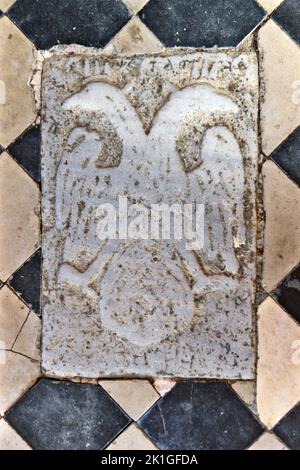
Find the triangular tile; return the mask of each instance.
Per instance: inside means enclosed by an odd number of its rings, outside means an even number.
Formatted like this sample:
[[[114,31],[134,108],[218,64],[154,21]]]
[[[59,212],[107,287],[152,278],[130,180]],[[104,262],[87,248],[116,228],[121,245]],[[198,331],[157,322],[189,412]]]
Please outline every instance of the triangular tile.
[[[40,313],[40,286],[41,264],[41,252],[39,249],[22,267],[17,271],[14,274],[9,280],[9,283],[13,288],[29,306],[31,306],[36,314],[39,315]]]
[[[16,0],[0,0],[0,9],[5,12],[6,11],[14,4]]]
[[[231,385],[234,390],[249,408],[253,413],[257,414],[256,401],[256,382],[254,381],[237,381],[232,384]]]
[[[296,321],[300,324],[300,311],[299,307],[300,303],[300,265],[294,270],[293,270],[273,292],[272,295],[278,302],[289,314],[293,316]]]
[[[158,400],[159,396],[157,392],[147,380],[100,380],[99,383],[109,394],[123,409],[132,419],[137,420]]]
[[[12,451],[23,450],[32,450],[28,445],[15,431],[4,419],[0,419],[0,450]]]
[[[0,362],[0,414],[3,415],[38,379],[40,375],[40,366],[38,362],[16,353],[8,351],[5,352],[5,361]]]
[[[26,261],[39,246],[40,241],[39,200],[40,195],[38,187],[25,171],[5,152],[0,157],[0,244],[1,248],[0,253],[0,278],[3,282]]]
[[[34,104],[33,92],[29,85],[30,80],[34,66],[34,47],[22,32],[5,15],[0,20],[0,41],[1,47],[0,64],[2,91],[2,97],[0,109],[0,144],[5,148],[18,137],[23,131],[33,123],[36,117],[36,112]]]
[[[261,436],[259,438],[248,450],[259,451],[277,451],[288,450],[288,448],[279,440],[277,436],[272,433],[266,432]]]
[[[112,451],[118,451],[125,450],[123,451],[136,450],[158,450],[155,446],[150,440],[138,427],[135,423],[133,423],[123,431],[105,450]]]
[[[276,162],[288,175],[292,179],[300,186],[300,125],[274,152],[271,156],[272,160]],[[300,85],[299,90],[300,92]]]
[[[257,0],[258,3],[264,8],[266,12],[271,13],[284,1],[282,0]]]
[[[278,423],[274,429],[274,433],[284,442],[286,443],[291,450],[300,450],[300,403],[295,407]]]
[[[13,346],[13,351],[17,352],[31,358],[36,360],[40,360],[40,350],[41,328],[41,321],[34,312],[30,312],[30,313],[17,338]]]
[[[263,283],[264,288],[269,292],[273,290],[280,282],[300,261],[300,188],[289,179],[273,161],[267,161],[264,165],[263,169],[264,183],[264,206],[266,214],[265,238],[264,247],[264,260]]]
[[[5,285],[0,289],[0,349],[11,349],[21,329],[27,318],[29,313],[29,308]]]
[[[300,107],[296,98],[295,84],[299,81],[300,59],[300,49],[293,41],[273,20],[269,20],[259,31],[258,36],[258,42],[261,59],[262,80],[264,93],[261,102],[261,117],[262,143],[263,153],[268,156],[281,144],[300,123]]]
[[[153,385],[154,387],[161,396],[163,396],[171,390],[176,384],[176,380],[165,378],[156,378],[155,380],[154,378]]]
[[[133,17],[124,27],[110,42],[104,49],[104,52],[111,54],[124,54],[147,53],[153,53],[160,52],[164,47],[162,43],[158,39],[143,23],[138,17]]]
[[[300,22],[300,15],[299,0],[286,0],[281,3],[279,8],[274,12],[273,17],[278,24],[285,29],[292,38],[300,45],[300,30],[299,26]]]
[[[125,3],[131,11],[135,14],[143,8],[149,0],[123,0],[123,3]]]
[[[38,126],[32,128],[14,142],[8,149],[10,153],[13,157],[32,177],[36,182],[40,182],[40,127]]]

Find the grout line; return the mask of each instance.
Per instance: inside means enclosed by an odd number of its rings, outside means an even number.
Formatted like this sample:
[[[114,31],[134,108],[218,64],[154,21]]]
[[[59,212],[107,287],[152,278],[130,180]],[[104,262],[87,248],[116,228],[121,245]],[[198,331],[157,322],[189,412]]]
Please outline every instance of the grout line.
[[[23,323],[14,341],[10,349],[13,350],[14,347],[24,327],[27,322],[29,317],[31,313],[31,309],[29,309],[29,311],[24,322]],[[14,351],[12,352],[16,352],[16,353],[18,352]]]

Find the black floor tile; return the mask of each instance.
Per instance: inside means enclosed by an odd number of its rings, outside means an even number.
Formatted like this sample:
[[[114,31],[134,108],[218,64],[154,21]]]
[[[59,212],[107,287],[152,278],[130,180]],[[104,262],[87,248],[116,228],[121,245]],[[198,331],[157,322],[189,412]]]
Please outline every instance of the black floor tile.
[[[273,18],[278,24],[284,28],[287,32],[296,42],[300,43],[300,5],[299,0],[285,0],[273,14]]]
[[[238,44],[260,21],[264,17],[265,13],[254,0],[150,0],[139,14],[141,18],[145,23],[159,38],[167,47],[180,46],[200,47],[227,46],[234,46]]]
[[[41,262],[41,251],[39,250],[17,271],[16,271],[9,281],[10,286],[17,292],[28,305],[32,306],[32,308],[37,315],[40,315],[40,284]]]
[[[10,424],[33,449],[44,450],[101,450],[120,432],[129,424],[131,420],[100,386],[87,384],[79,384],[42,379],[6,414],[6,419]]]
[[[289,313],[300,323],[300,266],[299,266],[289,274],[285,280],[273,291],[273,295],[282,306]]]
[[[295,450],[300,450],[300,403],[286,415],[277,425],[274,429],[274,431],[277,435],[290,449]]]
[[[245,406],[225,383],[217,382],[189,382],[178,383],[173,389],[153,406],[139,421],[140,426],[160,449],[167,450],[206,450],[245,449],[257,439],[263,431],[260,425]]]
[[[32,128],[23,135],[12,144],[8,149],[10,153],[14,158],[32,177],[36,182],[40,182],[40,126]]]
[[[58,44],[69,44],[74,43],[89,46],[102,47],[107,44],[112,37],[124,26],[131,16],[127,7],[123,4],[121,0],[62,0],[18,0],[8,12],[8,16],[16,23],[29,39],[40,49],[46,49]]]
[[[300,187],[300,125],[279,148],[272,154],[272,158]],[[300,9],[300,3],[299,6]]]

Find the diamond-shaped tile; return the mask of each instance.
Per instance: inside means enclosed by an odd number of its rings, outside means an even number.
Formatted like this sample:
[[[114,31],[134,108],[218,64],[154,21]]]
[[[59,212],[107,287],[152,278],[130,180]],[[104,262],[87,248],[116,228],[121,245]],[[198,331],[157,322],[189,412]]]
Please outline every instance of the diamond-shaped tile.
[[[158,400],[159,396],[157,392],[147,380],[101,380],[99,383],[125,411],[132,419],[137,420]]]
[[[138,427],[135,423],[133,423],[128,427],[108,446],[106,450],[110,451],[133,450],[155,450],[157,449],[153,443],[145,435]]]
[[[162,43],[158,39],[143,23],[138,17],[133,17],[124,27],[110,42],[105,48],[103,52],[118,54],[151,53],[160,52],[164,47]]]
[[[0,290],[0,344],[1,344],[0,348],[5,349],[11,349],[29,313],[29,309],[7,286],[3,286]]]
[[[36,182],[40,182],[40,126],[32,128],[14,142],[8,149],[10,153],[13,157],[33,178]]]
[[[195,382],[184,382],[178,384],[166,395],[162,398],[140,419],[139,423],[143,430],[148,434],[150,438],[160,449],[175,450],[245,449],[263,432],[260,425],[231,389],[224,383],[211,382],[207,383]]]
[[[131,16],[130,12],[121,0],[81,0],[49,0],[46,2],[43,0],[18,0],[9,11],[9,16],[38,48],[42,49],[46,49],[58,44],[70,44],[74,43],[89,46],[102,47],[124,26]]]
[[[16,0],[0,0],[0,8],[2,11],[6,11],[14,4]]]
[[[5,15],[0,20],[0,144],[4,147],[6,147],[19,136],[22,132],[34,122],[36,115],[32,89],[30,88],[29,83],[34,65],[34,49],[31,43],[11,21]]]
[[[300,123],[299,89],[300,49],[286,33],[271,19],[259,30],[258,37],[258,43],[261,60],[262,80],[264,91],[263,98],[261,101],[261,119],[262,141],[263,153],[268,156],[281,144]]]
[[[273,295],[277,300],[285,309],[289,313],[300,323],[300,265],[294,270],[293,270],[281,284],[274,290]]]
[[[190,47],[236,46],[263,18],[265,13],[254,0],[216,0],[212,2],[211,0],[191,0],[187,1],[177,0],[150,0],[139,14],[141,18],[145,23],[157,36],[166,46],[171,47],[175,46]]]
[[[40,375],[40,367],[39,362],[10,351],[6,351],[5,354],[4,360],[0,362],[0,414],[3,415],[38,379]]]
[[[269,292],[273,290],[279,283],[300,261],[300,188],[288,178],[278,166],[273,162],[269,160],[263,165],[264,189],[264,207],[266,214],[266,221],[264,238],[264,257],[263,286]]]
[[[295,450],[300,450],[300,403],[295,408],[288,413],[278,424],[275,428],[274,431],[280,438],[283,442],[287,444],[290,449]]]
[[[274,451],[277,450],[277,451],[288,450],[288,449],[274,434],[269,432],[265,432],[248,450],[259,451],[265,451],[270,450]]]
[[[38,247],[40,242],[39,201],[39,190],[37,186],[31,178],[26,173],[7,153],[3,153],[0,157],[0,244],[1,248],[0,253],[0,278],[4,281],[21,265],[25,262]]]
[[[300,327],[273,299],[269,298],[258,308],[258,354],[257,377],[257,405],[260,419],[269,429],[273,428],[276,423],[300,400]]]
[[[288,138],[288,139],[281,144],[275,151],[271,156],[274,161],[300,186],[300,125]],[[300,66],[299,69],[300,72]]]
[[[97,385],[83,384],[77,384],[70,382],[60,382],[42,379],[7,413],[6,419],[14,428],[34,449],[51,450],[101,450],[119,433],[130,423],[130,419],[117,405],[102,388]]]
[[[278,9],[274,12],[273,17],[288,33],[292,38],[300,44],[300,30],[299,26],[300,22],[300,15],[299,0],[284,0]]]
[[[32,307],[35,313],[39,315],[40,311],[40,284],[41,262],[41,252],[39,249],[22,267],[10,278],[9,283],[13,288],[22,298],[28,305]]]
[[[11,427],[4,419],[0,419],[0,450],[14,450],[12,451],[19,450],[30,450],[30,448],[27,444]]]

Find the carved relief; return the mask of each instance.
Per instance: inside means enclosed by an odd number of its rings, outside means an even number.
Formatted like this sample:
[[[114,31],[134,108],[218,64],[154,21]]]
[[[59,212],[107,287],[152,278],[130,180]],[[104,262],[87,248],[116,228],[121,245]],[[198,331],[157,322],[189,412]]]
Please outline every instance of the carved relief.
[[[78,304],[87,305],[101,335],[108,335],[105,341],[112,343],[111,334],[120,341],[128,341],[133,355],[142,348],[156,350],[168,340],[183,352],[186,347],[191,351],[201,347],[201,334],[205,343],[205,328],[200,334],[198,328],[203,319],[222,312],[226,317],[234,302],[236,311],[244,298],[248,317],[247,329],[250,335],[253,288],[251,284],[255,271],[252,255],[255,244],[253,198],[249,199],[249,193],[255,185],[255,146],[247,141],[247,119],[238,96],[205,81],[197,83],[175,85],[174,70],[169,78],[153,74],[144,91],[138,84],[148,66],[144,65],[136,82],[112,80],[94,78],[62,97],[60,113],[63,125],[59,133],[55,167],[49,190],[55,203],[45,207],[49,230],[58,239],[57,258],[55,266],[47,268],[50,287],[63,293],[61,297],[72,295],[76,297]],[[186,240],[151,240],[99,239],[97,228],[100,217],[96,207],[104,203],[117,207],[120,196],[148,208],[156,204],[204,204],[204,248],[188,250]],[[169,370],[179,370],[183,360],[173,356]],[[196,329],[199,338],[184,347],[185,339],[192,335]],[[159,92],[156,99],[154,90],[149,96],[148,87]],[[98,360],[95,353],[95,359],[86,359],[87,364]],[[248,184],[249,173],[253,177]],[[93,339],[95,348],[98,340]]]

